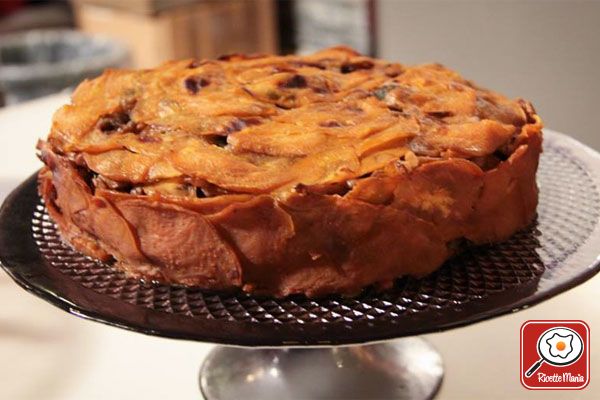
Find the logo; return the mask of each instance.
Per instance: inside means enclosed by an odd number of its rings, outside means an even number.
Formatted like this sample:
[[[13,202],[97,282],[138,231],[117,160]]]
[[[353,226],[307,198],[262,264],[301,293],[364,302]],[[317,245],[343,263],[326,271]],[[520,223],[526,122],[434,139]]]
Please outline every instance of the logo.
[[[520,371],[522,384],[527,388],[532,390],[547,389],[583,389],[589,384],[589,327],[585,322],[574,320],[557,321],[543,320],[531,320],[524,323],[521,328],[520,347],[521,360]]]

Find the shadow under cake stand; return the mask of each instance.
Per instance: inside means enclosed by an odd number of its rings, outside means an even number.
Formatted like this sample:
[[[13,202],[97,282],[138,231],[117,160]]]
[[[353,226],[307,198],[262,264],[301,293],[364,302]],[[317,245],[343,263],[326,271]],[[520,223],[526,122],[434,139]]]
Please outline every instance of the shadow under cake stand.
[[[561,293],[589,279],[599,271],[600,223],[600,154],[564,135],[546,130],[544,149],[538,175],[540,198],[537,222],[504,243],[471,249],[446,263],[440,270],[423,279],[402,278],[391,289],[381,293],[367,291],[355,298],[331,297],[313,300],[302,297],[277,299],[240,293],[223,294],[180,286],[148,283],[129,278],[110,266],[81,255],[63,243],[36,192],[36,179],[33,175],[12,192],[0,209],[0,265],[15,281],[28,291],[77,316],[145,334],[229,345],[216,347],[203,363],[200,375],[200,388],[206,399],[425,399],[434,397],[443,379],[442,359],[434,348],[416,335],[462,326],[522,309]]]

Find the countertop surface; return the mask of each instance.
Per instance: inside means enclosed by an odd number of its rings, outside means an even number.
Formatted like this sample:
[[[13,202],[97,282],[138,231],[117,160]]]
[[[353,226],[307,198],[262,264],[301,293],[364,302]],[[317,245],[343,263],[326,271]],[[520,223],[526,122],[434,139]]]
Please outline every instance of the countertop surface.
[[[79,400],[84,399],[199,399],[198,373],[201,362],[214,345],[150,337],[79,319],[49,305],[19,288],[4,273],[0,273],[0,373],[0,398],[11,399]],[[595,346],[594,334],[600,325],[600,278],[596,277],[580,286],[529,309],[462,328],[424,336],[442,353],[445,366],[445,378],[437,399],[551,399],[565,398],[600,399],[600,386],[593,373],[600,360],[600,346]],[[591,379],[588,387],[580,391],[531,391],[524,388],[519,380],[519,337],[521,324],[530,319],[577,319],[586,321],[591,329]],[[60,94],[0,110],[0,199],[4,198],[14,187],[40,167],[34,148],[37,140],[46,136],[54,110],[69,100],[67,95]]]

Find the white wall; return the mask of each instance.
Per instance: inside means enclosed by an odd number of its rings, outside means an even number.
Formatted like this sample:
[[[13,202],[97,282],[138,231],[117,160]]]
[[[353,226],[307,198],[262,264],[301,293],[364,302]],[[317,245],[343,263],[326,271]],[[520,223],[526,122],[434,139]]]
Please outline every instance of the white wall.
[[[377,7],[379,56],[409,64],[433,61],[438,61],[480,84],[513,97],[522,97],[532,101],[547,127],[569,134],[600,150],[600,1],[558,0],[554,1],[546,0],[495,1],[489,0],[455,1],[433,0],[378,0]]]

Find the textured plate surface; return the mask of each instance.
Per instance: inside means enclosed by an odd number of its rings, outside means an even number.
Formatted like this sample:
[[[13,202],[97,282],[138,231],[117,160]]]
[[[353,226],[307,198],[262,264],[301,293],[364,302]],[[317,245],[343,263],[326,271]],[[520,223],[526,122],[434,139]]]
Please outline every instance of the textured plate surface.
[[[124,328],[155,335],[247,346],[320,345],[359,343],[436,331],[471,323],[529,306],[566,290],[588,279],[598,271],[598,255],[600,247],[600,155],[564,135],[546,131],[544,150],[538,175],[540,199],[537,223],[504,243],[472,249],[448,262],[439,271],[424,279],[401,278],[393,289],[382,293],[366,292],[356,298],[331,297],[315,300],[298,297],[282,299],[263,298],[240,293],[223,295],[193,288],[147,283],[128,278],[110,266],[85,257],[63,244],[36,193],[35,177],[29,178],[7,199],[0,212],[0,260],[4,269],[23,287],[73,314]]]

